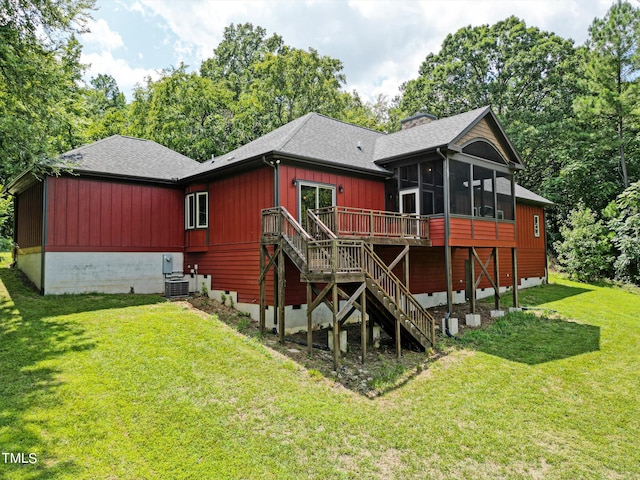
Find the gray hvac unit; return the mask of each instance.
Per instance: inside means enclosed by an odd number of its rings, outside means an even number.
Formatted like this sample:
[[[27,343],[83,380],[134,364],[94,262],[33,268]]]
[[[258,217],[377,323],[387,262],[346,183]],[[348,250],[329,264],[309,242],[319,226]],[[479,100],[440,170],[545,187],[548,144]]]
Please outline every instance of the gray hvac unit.
[[[165,283],[165,297],[170,298],[181,297],[185,297],[189,295],[189,280],[166,280]]]

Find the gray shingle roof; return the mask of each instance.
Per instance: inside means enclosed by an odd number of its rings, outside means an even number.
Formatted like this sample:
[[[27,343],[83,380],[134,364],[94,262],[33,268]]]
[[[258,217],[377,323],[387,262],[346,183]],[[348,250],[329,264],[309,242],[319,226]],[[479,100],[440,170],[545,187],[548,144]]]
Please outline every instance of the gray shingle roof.
[[[372,162],[375,140],[385,135],[378,132],[330,118],[316,113],[309,113],[243,146],[202,165],[197,173],[212,171],[272,152],[311,160],[381,173],[388,172]]]
[[[545,198],[521,186],[516,183],[515,188],[515,195],[517,199],[533,203],[544,205],[553,205],[553,203]],[[510,195],[511,187],[511,182],[503,177],[498,177],[496,180],[497,193],[505,195]],[[490,181],[485,181],[485,191],[492,191],[491,185]]]
[[[90,144],[79,147],[58,157],[66,163],[70,163],[74,171],[98,174],[105,174],[163,180],[174,180],[184,176],[200,167],[200,163],[176,152],[153,141],[117,135],[115,135]]]
[[[377,140],[373,161],[380,161],[415,152],[428,150],[448,145],[463,133],[466,129],[491,109],[487,106],[449,117],[444,118],[420,125],[388,135],[382,137]]]
[[[516,198],[522,200],[543,205],[553,205],[554,203],[539,195],[517,184],[516,184],[515,188],[515,192]]]

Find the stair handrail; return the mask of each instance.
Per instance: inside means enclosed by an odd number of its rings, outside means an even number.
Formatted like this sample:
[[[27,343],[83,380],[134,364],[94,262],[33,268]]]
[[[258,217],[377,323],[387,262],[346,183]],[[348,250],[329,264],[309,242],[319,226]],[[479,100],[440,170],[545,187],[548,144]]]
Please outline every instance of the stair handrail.
[[[417,300],[402,281],[389,269],[373,250],[370,245],[365,244],[363,249],[364,255],[363,269],[376,285],[389,296],[393,300],[404,315],[433,345],[435,340],[433,336],[435,320],[431,315]],[[383,274],[388,277],[388,281],[382,280],[378,274],[369,267],[369,260],[373,262]]]
[[[314,233],[313,237],[317,240],[329,240],[338,238],[336,234],[323,222],[313,210],[309,209],[307,212],[307,228]]]
[[[300,224],[288,211],[285,207],[280,206],[262,210],[262,215],[263,219],[262,226],[262,234],[266,236],[282,236],[288,243],[292,245],[303,262],[306,269],[307,255],[307,246],[309,242],[313,240]]]

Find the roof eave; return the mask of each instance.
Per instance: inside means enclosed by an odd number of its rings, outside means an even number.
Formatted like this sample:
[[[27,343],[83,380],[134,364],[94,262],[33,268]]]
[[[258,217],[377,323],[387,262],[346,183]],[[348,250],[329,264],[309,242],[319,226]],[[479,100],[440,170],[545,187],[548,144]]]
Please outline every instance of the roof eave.
[[[325,166],[337,169],[347,173],[362,173],[383,178],[393,174],[394,173],[386,169],[380,170],[368,169],[368,168],[320,159],[316,158],[290,154],[282,152],[272,152],[274,157],[281,159],[307,164]]]
[[[378,165],[386,163],[390,163],[404,159],[408,157],[418,156],[419,155],[432,152],[435,153],[439,149],[444,149],[442,148],[450,149],[450,145],[445,143],[437,146],[434,146],[423,149],[406,152],[388,157],[384,157],[373,162]],[[451,150],[456,151],[458,150],[451,149]]]
[[[209,177],[226,174],[228,172],[248,168],[252,163],[261,162],[263,158],[273,158],[295,162],[309,165],[330,167],[348,173],[362,173],[373,176],[385,178],[393,173],[387,170],[374,170],[351,165],[298,155],[293,155],[289,153],[278,151],[269,151],[225,165],[184,177],[180,178],[180,183],[188,183]]]
[[[40,180],[33,174],[33,168],[29,168],[21,173],[17,176],[12,179],[2,190],[1,194],[9,193],[11,195],[15,195],[21,193],[32,185]]]
[[[87,177],[117,179],[117,180],[134,181],[146,183],[153,183],[169,185],[178,185],[180,181],[179,176],[171,179],[153,177],[122,174],[79,169],[74,169],[67,173],[71,175],[79,175]]]

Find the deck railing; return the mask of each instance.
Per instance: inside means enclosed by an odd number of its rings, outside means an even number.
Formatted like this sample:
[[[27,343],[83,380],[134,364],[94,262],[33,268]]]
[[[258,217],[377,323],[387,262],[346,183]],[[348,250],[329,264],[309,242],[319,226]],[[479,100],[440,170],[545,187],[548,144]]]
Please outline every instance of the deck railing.
[[[307,255],[309,272],[314,273],[357,273],[362,272],[363,258],[363,241],[353,240],[330,239],[326,240],[313,241],[308,244],[308,251]]]
[[[368,275],[389,297],[393,299],[400,310],[421,333],[433,344],[435,339],[434,334],[435,320],[422,306],[404,284],[380,259],[375,253],[372,246],[368,245],[363,245],[362,254],[364,270]]]
[[[354,208],[350,207],[334,206],[315,210],[311,212],[338,237],[400,238],[423,239],[429,239],[429,217],[417,215],[385,211]]]
[[[282,235],[297,249],[302,258],[306,261],[307,247],[308,242],[312,241],[312,238],[286,209],[282,207],[276,207],[262,210],[262,235],[267,237]]]
[[[382,235],[381,224],[398,226],[397,236],[403,235],[408,237],[413,227],[420,236],[428,231],[428,220],[422,226],[423,217],[376,211],[341,208],[325,209],[310,213],[308,225],[314,236],[308,234],[284,207],[262,210],[262,233],[264,237],[279,236],[284,237],[298,252],[305,264],[305,269],[310,273],[335,274],[364,273],[395,304],[400,311],[430,342],[434,342],[434,319],[418,302],[403,283],[375,253],[372,245],[365,243],[364,239],[352,239],[336,238],[337,232],[344,232],[344,224],[335,231],[331,226],[330,214],[335,221],[332,226],[340,225],[341,220],[361,222],[365,215],[369,215],[371,228],[358,227],[353,223],[347,225],[354,227],[349,230],[353,236],[371,237],[373,233]]]
[[[337,238],[336,234],[325,224],[322,221],[312,210],[307,210],[307,230],[311,237],[315,240],[329,240]]]

